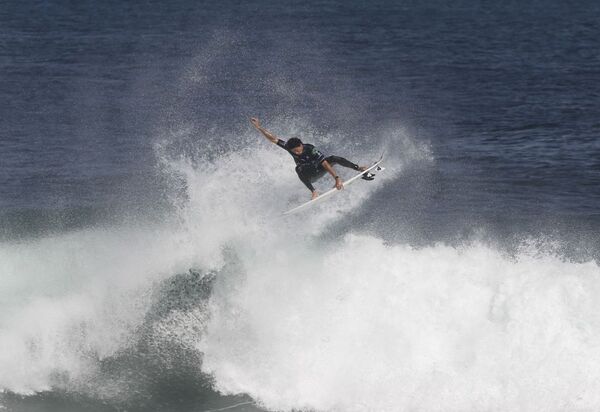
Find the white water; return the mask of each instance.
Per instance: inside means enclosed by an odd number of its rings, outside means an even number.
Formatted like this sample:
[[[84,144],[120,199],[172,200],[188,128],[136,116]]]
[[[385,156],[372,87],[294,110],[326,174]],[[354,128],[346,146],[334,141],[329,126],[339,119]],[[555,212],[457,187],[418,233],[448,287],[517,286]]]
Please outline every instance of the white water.
[[[228,393],[247,392],[271,409],[311,408],[321,410],[359,411],[370,410],[423,410],[427,411],[470,410],[590,410],[600,407],[600,275],[600,269],[595,263],[573,264],[554,257],[523,254],[513,260],[481,244],[458,249],[442,245],[415,250],[403,245],[390,246],[375,237],[350,235],[321,251],[314,250],[260,255],[234,290],[227,286],[214,292],[212,320],[205,340],[198,345],[205,354],[205,368],[216,376],[219,389]]]
[[[178,271],[188,270],[191,253],[183,248],[176,235],[168,232],[121,228],[85,230],[22,243],[4,244],[0,245],[0,271],[2,281],[0,291],[0,388],[20,393],[28,393],[51,389],[53,384],[60,383],[64,374],[74,381],[89,379],[97,360],[110,356],[128,345],[135,326],[141,322],[148,299],[146,294],[153,282]]]
[[[511,258],[492,247],[476,243],[459,248],[441,244],[419,249],[404,245],[390,245],[373,235],[353,233],[328,242],[318,236],[388,180],[401,176],[401,164],[427,155],[404,141],[404,158],[392,160],[375,184],[357,184],[326,202],[310,216],[279,217],[281,212],[309,195],[295,177],[290,159],[277,148],[262,146],[220,156],[217,161],[203,163],[201,171],[184,160],[168,162],[186,181],[188,200],[180,209],[177,227],[92,229],[25,242],[0,245],[0,389],[27,394],[59,386],[78,389],[94,387],[97,362],[127,347],[150,304],[150,292],[156,282],[192,267],[219,270],[226,262],[224,248],[233,251],[243,270],[217,275],[204,334],[195,344],[204,354],[203,370],[214,375],[217,389],[225,393],[247,393],[267,408],[287,410],[305,408],[346,411],[449,410],[587,410],[600,408],[600,283],[600,269],[595,262],[579,264],[531,249]],[[200,322],[205,317],[181,316],[162,326],[185,331],[186,323]],[[270,165],[257,173],[256,164]]]

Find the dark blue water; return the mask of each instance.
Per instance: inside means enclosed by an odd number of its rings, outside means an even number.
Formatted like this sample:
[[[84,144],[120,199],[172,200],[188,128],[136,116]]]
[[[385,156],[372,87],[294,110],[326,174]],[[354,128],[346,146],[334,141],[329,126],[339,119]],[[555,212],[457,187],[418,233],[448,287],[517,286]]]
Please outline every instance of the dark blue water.
[[[226,153],[266,143],[252,132],[248,117],[257,116],[278,134],[294,128],[303,139],[358,157],[385,147],[391,159],[405,159],[408,147],[423,147],[428,159],[413,161],[345,220],[335,223],[331,238],[353,229],[376,234],[385,240],[421,246],[441,241],[454,243],[480,236],[510,246],[516,239],[548,237],[559,242],[564,253],[582,261],[599,255],[600,251],[600,10],[599,2],[497,2],[389,1],[241,2],[147,1],[135,2],[50,1],[8,2],[0,7],[0,236],[6,244],[91,228],[134,224],[141,226],[172,219],[187,198],[184,185],[165,170],[164,157],[218,158]],[[116,410],[121,407],[149,410],[200,410],[214,407],[213,399],[224,399],[219,406],[246,400],[220,398],[211,390],[210,378],[192,368],[161,382],[161,368],[148,363],[143,349],[128,358],[158,387],[174,386],[173,393],[157,394],[148,402],[106,399],[70,388],[23,397],[10,391],[4,401],[10,410]],[[258,169],[272,167],[248,156]]]
[[[148,2],[135,5],[41,2],[3,7],[2,16],[2,204],[3,213],[63,211],[73,221],[85,210],[89,218],[100,219],[144,207],[159,189],[161,178],[153,175],[155,163],[152,145],[158,131],[183,121],[217,134],[245,129],[248,115],[300,117],[317,125],[319,134],[334,130],[354,140],[376,140],[377,130],[400,124],[417,138],[431,143],[436,162],[427,190],[437,196],[410,193],[419,198],[414,206],[467,222],[469,218],[488,225],[505,218],[565,220],[595,224],[598,216],[599,177],[598,102],[598,6],[593,2],[571,6],[559,3],[499,4],[380,2],[373,4],[324,2],[301,5],[281,3],[214,5],[196,5],[185,2]],[[200,85],[182,84],[181,77],[196,64],[201,64],[207,81]],[[400,218],[410,213],[395,206],[385,209]],[[288,93],[274,90],[273,82],[285,83]],[[44,227],[44,218],[35,223]]]

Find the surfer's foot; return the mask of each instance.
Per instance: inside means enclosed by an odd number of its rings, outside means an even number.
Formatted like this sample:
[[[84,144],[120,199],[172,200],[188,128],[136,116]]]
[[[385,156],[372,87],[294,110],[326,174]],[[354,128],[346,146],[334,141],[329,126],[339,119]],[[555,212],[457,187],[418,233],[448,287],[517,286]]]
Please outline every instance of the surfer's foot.
[[[311,200],[312,200],[316,199],[319,195],[318,192],[314,191],[313,193],[312,191]]]
[[[358,171],[362,171],[361,172],[366,170],[369,168],[366,166],[361,166],[363,167],[359,167],[358,170]]]

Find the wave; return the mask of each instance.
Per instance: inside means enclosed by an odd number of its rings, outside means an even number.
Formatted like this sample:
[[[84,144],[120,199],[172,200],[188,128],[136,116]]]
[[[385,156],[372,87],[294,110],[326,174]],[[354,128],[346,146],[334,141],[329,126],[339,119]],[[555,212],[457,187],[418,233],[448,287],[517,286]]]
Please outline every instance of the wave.
[[[392,147],[401,146],[403,156],[391,155],[387,170],[372,184],[357,184],[317,207],[311,214],[281,218],[281,212],[309,196],[297,180],[286,154],[271,146],[243,147],[225,153],[211,152],[211,156],[180,156],[172,139],[160,144],[157,150],[178,194],[176,218],[145,226],[95,227],[34,239],[6,241],[0,245],[2,280],[0,295],[0,389],[21,394],[61,390],[133,404],[177,381],[183,397],[199,391],[208,397],[211,389],[227,395],[248,394],[264,408],[278,410],[306,409],[319,410],[583,410],[599,407],[600,357],[600,321],[595,297],[600,287],[600,269],[595,261],[577,262],[532,247],[510,255],[491,245],[475,242],[461,246],[437,244],[417,248],[404,244],[386,242],[376,234],[350,230],[340,236],[328,236],[332,228],[345,219],[374,192],[400,176],[410,162],[431,158],[427,150],[396,134]],[[355,160],[375,157],[378,146],[371,154],[350,153]]]
[[[596,263],[572,263],[553,256],[528,252],[511,258],[485,245],[474,244],[460,248],[439,245],[417,249],[404,245],[388,245],[373,236],[349,235],[321,250],[299,250],[263,257],[265,264],[250,267],[234,289],[229,285],[216,287],[211,299],[211,318],[205,338],[197,345],[204,354],[204,370],[215,377],[217,388],[224,393],[246,392],[272,410],[310,409],[315,410],[588,410],[598,406],[600,370],[595,361],[600,355],[600,320],[596,296],[600,291],[600,269]]]

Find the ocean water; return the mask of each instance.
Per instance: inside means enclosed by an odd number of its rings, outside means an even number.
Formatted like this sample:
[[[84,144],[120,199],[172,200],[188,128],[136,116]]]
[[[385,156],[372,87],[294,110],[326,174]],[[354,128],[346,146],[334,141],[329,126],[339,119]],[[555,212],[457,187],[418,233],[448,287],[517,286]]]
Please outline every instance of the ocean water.
[[[600,5],[596,2],[341,1],[194,2],[190,0],[126,2],[57,1],[5,2],[0,8],[0,411],[504,411],[587,411],[600,409],[600,38]],[[364,165],[386,152],[385,170],[372,182],[359,182],[308,212],[285,218],[280,214],[310,196],[296,177],[290,155],[267,142],[248,122],[252,115],[283,139],[293,136]],[[317,183],[321,192],[333,184],[326,177]]]

